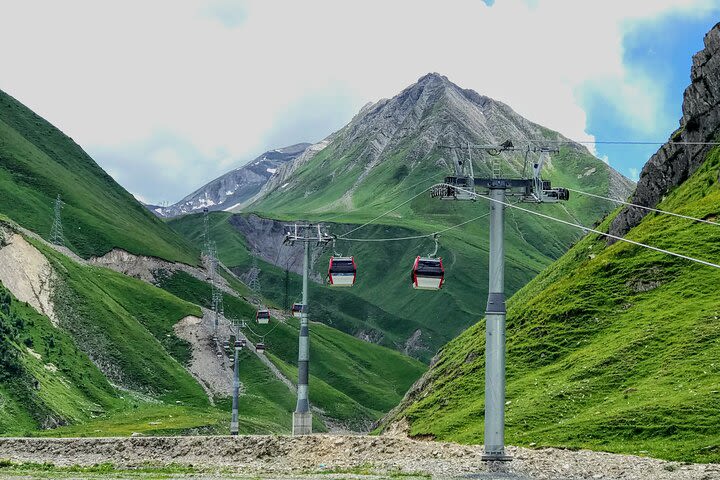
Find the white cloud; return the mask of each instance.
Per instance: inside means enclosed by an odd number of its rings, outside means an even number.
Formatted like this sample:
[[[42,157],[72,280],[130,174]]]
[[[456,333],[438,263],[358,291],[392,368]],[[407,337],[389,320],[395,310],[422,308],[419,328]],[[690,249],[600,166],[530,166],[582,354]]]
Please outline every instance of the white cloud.
[[[438,71],[462,86],[505,102],[526,117],[578,140],[592,139],[586,132],[587,117],[582,105],[582,93],[594,88],[638,126],[650,128],[657,113],[657,85],[622,64],[622,38],[637,20],[650,20],[666,14],[700,15],[716,5],[713,0],[665,0],[545,1],[499,0],[491,7],[477,0],[460,0],[440,4],[429,0],[339,2],[335,0],[216,2],[155,0],[107,3],[88,0],[41,2],[16,0],[0,4],[0,45],[13,46],[2,50],[2,87],[65,131],[92,152],[124,151],[166,132],[192,147],[193,155],[151,149],[145,158],[131,160],[144,166],[146,176],[168,177],[163,168],[188,168],[199,173],[195,187],[232,167],[237,160],[280,146],[269,142],[315,141],[346,122],[365,102],[393,95],[429,71]],[[309,96],[323,96],[328,120],[305,125],[295,109]],[[189,192],[181,181],[174,194],[177,198]],[[121,182],[134,191],[139,191],[132,177]],[[304,128],[308,131],[302,138],[289,138]],[[282,123],[289,118],[297,122],[298,129]],[[100,165],[109,166],[111,161],[98,155]],[[115,154],[114,172],[121,169]]]
[[[629,168],[630,177],[629,178],[634,181],[637,182],[639,179],[639,173],[640,173],[638,168]]]

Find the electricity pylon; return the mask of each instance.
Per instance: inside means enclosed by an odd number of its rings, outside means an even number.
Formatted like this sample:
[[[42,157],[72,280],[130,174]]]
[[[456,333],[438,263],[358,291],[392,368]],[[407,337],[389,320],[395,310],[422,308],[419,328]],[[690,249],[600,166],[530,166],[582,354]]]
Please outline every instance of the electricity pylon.
[[[60,194],[58,194],[54,203],[54,216],[50,234],[50,242],[55,245],[64,246],[64,238],[61,214],[62,209],[63,205]]]
[[[248,286],[256,295],[260,295],[260,284],[259,275],[261,271],[258,266],[256,257],[253,257],[253,261],[252,266],[249,273]]]
[[[321,224],[294,224],[288,226],[289,230],[285,235],[284,243],[292,245],[296,242],[304,243],[302,310],[300,314],[299,349],[298,358],[298,381],[296,410],[293,415],[292,435],[304,435],[312,433],[312,416],[309,403],[309,386],[308,382],[309,370],[309,334],[308,311],[308,282],[310,263],[310,243],[314,243],[319,246],[324,245],[332,241],[332,237],[321,230]]]
[[[545,154],[557,153],[557,150],[541,147],[515,147],[509,140],[500,145],[469,145],[458,148],[477,149],[488,152],[491,156],[491,178],[473,178],[471,161],[465,169],[457,162],[456,176],[446,177],[444,183],[432,187],[432,197],[453,200],[475,200],[478,195],[488,195],[491,201],[490,210],[489,289],[486,309],[485,394],[484,451],[482,461],[508,461],[512,458],[505,454],[504,445],[505,369],[506,313],[504,285],[504,210],[507,196],[519,197],[521,201],[534,203],[563,201],[569,198],[568,190],[561,188],[552,189],[549,181],[542,181],[540,174]],[[525,151],[526,155],[532,152],[541,154],[538,162],[533,163],[533,178],[501,178],[500,152]]]
[[[209,220],[209,211],[206,206],[203,210],[203,235],[202,233],[203,241],[203,247],[202,252],[209,257],[210,253],[211,241],[210,235]]]
[[[223,294],[222,290],[219,287],[218,268],[217,250],[214,241],[208,241],[208,252],[209,274],[211,286],[211,296],[212,308],[214,316],[214,330],[217,331],[220,317],[224,315]]]

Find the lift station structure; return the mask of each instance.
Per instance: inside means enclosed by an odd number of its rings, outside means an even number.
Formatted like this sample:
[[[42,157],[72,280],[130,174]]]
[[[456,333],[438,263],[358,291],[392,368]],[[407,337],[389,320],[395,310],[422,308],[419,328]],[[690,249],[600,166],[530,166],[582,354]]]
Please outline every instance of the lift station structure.
[[[484,448],[483,461],[508,461],[512,458],[505,454],[504,439],[506,311],[504,285],[504,211],[507,197],[517,197],[521,202],[537,203],[565,201],[569,199],[569,191],[563,188],[552,188],[549,181],[542,180],[540,174],[546,154],[557,153],[557,149],[531,146],[517,147],[509,140],[499,145],[468,145],[448,148],[468,149],[468,161],[464,163],[455,156],[455,175],[447,176],[442,184],[431,187],[431,197],[447,200],[468,200],[475,201],[478,196],[488,196],[490,200],[489,257],[489,287],[486,311],[486,346]],[[525,152],[525,166],[523,175],[515,178],[502,178],[501,155],[506,152]],[[475,178],[470,152],[474,149],[487,152],[492,158],[491,178]],[[524,175],[528,170],[528,158],[531,153],[539,153],[539,160],[533,163],[531,175]]]

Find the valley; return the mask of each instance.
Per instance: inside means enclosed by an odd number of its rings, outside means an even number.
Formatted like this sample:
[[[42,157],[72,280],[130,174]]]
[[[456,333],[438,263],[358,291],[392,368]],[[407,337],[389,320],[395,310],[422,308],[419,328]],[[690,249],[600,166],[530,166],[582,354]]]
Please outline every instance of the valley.
[[[146,205],[124,188],[71,138],[7,93],[0,91],[0,478],[275,478],[698,479],[720,479],[720,322],[720,115],[720,23],[705,36],[705,48],[695,55],[679,124],[632,182],[586,146],[520,115],[507,104],[458,85],[439,73],[429,72],[391,97],[366,104],[341,126],[314,143],[300,142],[256,154],[171,205]],[[294,315],[292,306],[303,301],[304,243],[292,229],[317,235],[308,245],[308,304]],[[297,434],[294,412],[308,394],[311,435]],[[328,265],[343,261],[353,269],[340,272],[350,289],[331,285]],[[239,435],[229,435],[235,378]],[[482,445],[491,434],[500,445]],[[422,261],[440,270],[421,271]],[[222,150],[223,167],[232,154]]]

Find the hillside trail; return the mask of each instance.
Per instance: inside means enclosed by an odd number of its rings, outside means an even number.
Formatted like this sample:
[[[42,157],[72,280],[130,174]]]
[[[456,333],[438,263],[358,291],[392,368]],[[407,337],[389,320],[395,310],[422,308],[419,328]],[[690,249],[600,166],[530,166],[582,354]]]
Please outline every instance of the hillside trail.
[[[56,467],[43,467],[43,478],[186,478],[219,479],[232,478],[313,479],[350,478],[365,479],[388,478],[409,478],[514,480],[720,480],[720,465],[670,462],[642,457],[579,450],[575,451],[552,448],[534,449],[507,447],[506,451],[514,459],[510,462],[481,462],[482,446],[413,440],[400,436],[324,435],[288,436],[139,437],[125,438],[0,438],[0,457],[16,464],[25,462],[48,463]],[[109,463],[118,473],[72,473],[67,467],[89,466]],[[0,467],[0,479],[37,478],[31,472],[24,477],[22,471]],[[137,468],[168,470],[168,474],[133,472]]]

